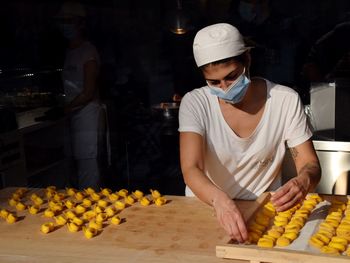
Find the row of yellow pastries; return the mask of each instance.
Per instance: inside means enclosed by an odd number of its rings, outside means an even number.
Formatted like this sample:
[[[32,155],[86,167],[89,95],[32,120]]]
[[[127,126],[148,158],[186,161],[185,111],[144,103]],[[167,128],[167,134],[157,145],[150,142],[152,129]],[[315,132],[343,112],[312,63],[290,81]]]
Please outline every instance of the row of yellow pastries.
[[[45,193],[47,198],[48,207],[43,213],[45,217],[54,218],[56,222],[56,227],[52,222],[46,223],[41,226],[42,233],[49,233],[59,226],[67,224],[68,230],[72,232],[78,232],[82,227],[86,237],[91,237],[97,234],[102,228],[103,222],[110,218],[111,224],[119,224],[121,220],[116,214],[118,210],[124,209],[126,205],[132,205],[138,200],[142,206],[147,206],[154,202],[158,207],[164,204],[168,201],[156,190],[151,190],[151,199],[144,195],[142,191],[138,190],[129,195],[127,189],[122,189],[114,193],[109,188],[101,189],[101,193],[97,193],[91,188],[86,188],[83,193],[71,188],[66,189],[66,193],[57,192],[55,188],[51,186],[46,189]],[[27,191],[25,188],[19,188],[14,192],[9,200],[9,204],[16,207],[17,210],[22,211],[28,208],[29,213],[36,214],[41,210],[40,205],[45,202],[43,198],[34,193],[29,198],[34,204],[28,207],[20,200],[24,198]],[[5,209],[0,209],[0,216],[5,219],[9,223],[13,223],[17,221],[17,216]],[[101,198],[108,197],[109,201],[117,200],[115,203],[108,207],[111,203]],[[70,210],[60,215],[59,214],[67,208]],[[96,202],[91,210],[87,209],[94,203],[92,202]],[[118,201],[119,197],[124,198],[124,202]],[[89,222],[88,227],[83,226],[87,222]],[[73,198],[63,201],[67,197]]]
[[[305,224],[311,212],[318,203],[322,201],[321,197],[317,194],[309,194],[302,203],[297,205],[286,211],[281,212],[277,212],[271,202],[266,203],[255,217],[254,221],[248,225],[250,243],[256,244],[260,247],[272,247],[277,246],[281,247],[290,245],[299,235],[301,230]]]
[[[309,240],[309,245],[313,246],[323,253],[337,255],[342,254],[344,251],[346,255],[350,256],[350,247],[348,247],[350,240],[350,199],[346,202],[338,201],[336,200],[331,203],[327,216],[319,225],[317,232],[312,235]]]

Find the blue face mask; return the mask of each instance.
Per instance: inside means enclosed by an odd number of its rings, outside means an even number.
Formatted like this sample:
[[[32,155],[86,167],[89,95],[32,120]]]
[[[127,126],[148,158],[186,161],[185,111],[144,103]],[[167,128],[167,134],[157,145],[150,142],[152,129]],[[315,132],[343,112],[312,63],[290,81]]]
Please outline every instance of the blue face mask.
[[[240,103],[245,95],[250,83],[250,79],[245,75],[245,70],[238,78],[238,79],[231,84],[225,91],[222,89],[217,87],[211,86],[207,83],[210,88],[210,93],[232,104]]]
[[[70,24],[62,24],[59,26],[62,33],[64,37],[70,40],[71,39],[75,38],[77,36],[77,32],[74,25]]]

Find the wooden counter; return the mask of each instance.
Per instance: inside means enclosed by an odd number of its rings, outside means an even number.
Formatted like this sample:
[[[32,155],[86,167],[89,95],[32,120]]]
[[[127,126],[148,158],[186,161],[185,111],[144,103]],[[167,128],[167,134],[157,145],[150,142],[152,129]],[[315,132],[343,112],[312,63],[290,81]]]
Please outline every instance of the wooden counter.
[[[27,212],[18,212],[18,216],[23,216],[20,221],[10,225],[0,218],[0,262],[87,262],[160,262],[164,263],[181,262],[247,262],[241,261],[216,258],[215,251],[216,245],[227,243],[229,238],[218,224],[213,212],[212,208],[195,198],[176,196],[165,196],[170,202],[160,207],[153,205],[144,208],[138,203],[127,208],[120,213],[120,217],[124,219],[123,223],[117,226],[108,224],[99,235],[91,239],[86,239],[81,231],[76,233],[69,232],[65,226],[48,234],[40,233],[40,224],[54,220],[43,217],[42,213],[35,215],[31,215]],[[12,211],[16,210],[8,206],[7,201],[16,188],[5,188],[0,191],[0,208],[6,208]],[[236,201],[245,215],[249,216],[256,207],[254,201]],[[40,192],[40,189],[32,189],[31,192]],[[31,194],[27,194],[28,199]]]

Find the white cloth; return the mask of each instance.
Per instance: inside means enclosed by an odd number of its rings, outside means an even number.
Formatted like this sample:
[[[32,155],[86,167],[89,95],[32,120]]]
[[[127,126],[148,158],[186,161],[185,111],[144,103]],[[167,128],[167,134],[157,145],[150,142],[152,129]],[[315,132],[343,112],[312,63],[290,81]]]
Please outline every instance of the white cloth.
[[[297,93],[290,88],[265,80],[267,87],[267,99],[263,115],[254,132],[248,138],[242,138],[236,135],[226,122],[222,114],[217,97],[211,94],[208,86],[193,90],[185,95],[181,102],[179,113],[179,132],[194,132],[203,136],[205,145],[204,172],[213,183],[225,192],[232,198],[247,199],[254,199],[270,187],[276,188],[280,179],[281,165],[286,151],[285,142],[291,147],[299,145],[311,137],[312,133],[308,127],[302,103]],[[190,189],[186,186],[186,195],[193,195]]]
[[[99,138],[101,138],[101,133],[105,133],[105,124],[100,122],[106,118],[104,118],[105,112],[102,105],[98,102],[98,93],[96,92],[95,97],[92,101],[82,108],[73,112],[69,118],[68,129],[66,135],[66,139],[70,145],[70,148],[67,154],[72,156],[76,159],[80,159],[97,158],[98,154],[98,150]],[[100,60],[96,48],[91,43],[87,41],[77,48],[68,50],[66,55],[63,73],[63,79],[66,103],[70,102],[83,91],[84,85],[84,64],[89,61],[93,60],[100,64]]]

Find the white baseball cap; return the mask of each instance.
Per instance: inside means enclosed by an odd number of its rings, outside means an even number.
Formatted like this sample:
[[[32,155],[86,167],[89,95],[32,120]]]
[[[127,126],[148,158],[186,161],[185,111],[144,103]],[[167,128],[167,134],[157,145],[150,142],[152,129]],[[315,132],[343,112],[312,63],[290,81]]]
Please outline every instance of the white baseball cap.
[[[250,47],[246,47],[242,36],[238,30],[233,26],[229,24],[225,23],[218,23],[205,27],[198,31],[194,39],[193,46],[193,51],[195,60],[198,67],[202,66],[209,63],[231,57],[237,56],[245,52]]]

